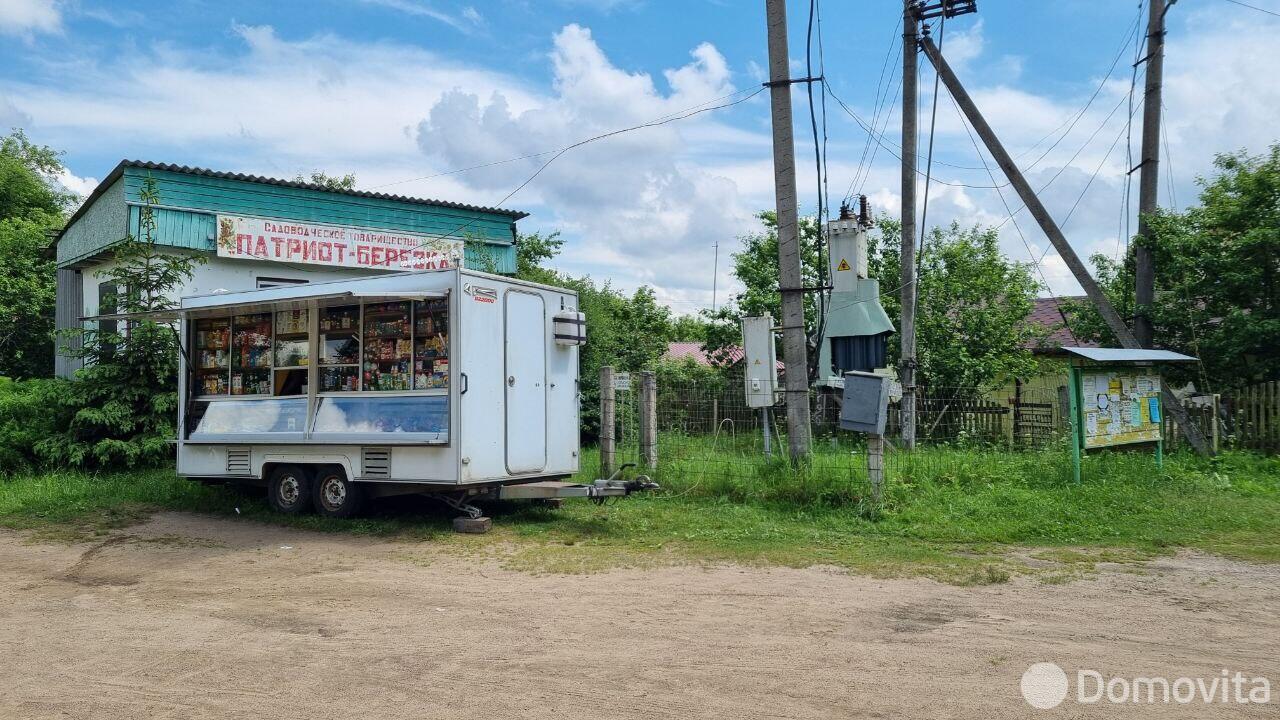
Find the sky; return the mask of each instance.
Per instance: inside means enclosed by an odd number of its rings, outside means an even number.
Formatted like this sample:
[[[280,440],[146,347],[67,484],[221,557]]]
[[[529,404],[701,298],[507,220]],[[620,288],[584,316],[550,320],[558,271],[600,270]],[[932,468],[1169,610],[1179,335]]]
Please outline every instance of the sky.
[[[288,178],[315,170],[355,175],[360,189],[525,210],[521,232],[560,232],[567,243],[556,267],[630,291],[647,284],[679,314],[724,302],[734,289],[730,257],[745,234],[759,231],[758,211],[774,208],[769,93],[759,93],[767,65],[764,4],[758,0],[413,0],[203,1],[0,0],[0,129],[22,127],[33,141],[65,151],[66,187],[86,195],[122,158],[139,159]],[[1136,173],[1126,202],[1127,171],[1140,144],[1142,71],[1133,72],[1147,16],[1137,0],[978,0],[978,11],[933,28],[935,40],[1080,255],[1117,255],[1136,226]],[[1181,208],[1197,201],[1197,178],[1212,174],[1214,154],[1244,150],[1258,154],[1280,138],[1274,119],[1280,100],[1274,40],[1280,28],[1280,0],[1180,0],[1168,12],[1160,205]],[[850,194],[866,193],[876,212],[900,213],[900,3],[896,0],[816,2],[822,25],[812,33],[812,73],[828,80],[824,125],[821,86],[813,87],[817,118],[825,133],[826,192],[834,205]],[[933,113],[934,73],[920,56],[920,152],[926,153],[932,124],[934,145],[927,223],[997,226],[1008,257],[1030,263],[1048,293],[1075,294],[1080,289],[985,152],[981,153],[943,86]],[[807,89],[793,86],[800,212],[815,213],[819,193]],[[805,76],[810,3],[788,2],[792,75]],[[638,125],[643,127],[555,153],[584,139]]]

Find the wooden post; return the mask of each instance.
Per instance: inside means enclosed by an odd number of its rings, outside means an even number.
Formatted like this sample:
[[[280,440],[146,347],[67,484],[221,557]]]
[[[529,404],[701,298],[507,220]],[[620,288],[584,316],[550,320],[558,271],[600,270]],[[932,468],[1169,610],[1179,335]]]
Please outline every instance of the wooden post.
[[[651,371],[640,372],[640,394],[639,398],[640,420],[640,438],[641,460],[648,469],[656,469],[658,460],[657,425],[657,390],[655,373]]]
[[[1211,439],[1212,449],[1215,455],[1220,451],[1220,438],[1219,417],[1221,410],[1221,394],[1213,394],[1211,410],[1212,414],[1210,419],[1211,423]]]
[[[1081,447],[1083,440],[1083,419],[1081,415],[1081,402],[1080,393],[1081,387],[1080,368],[1073,366],[1070,370],[1069,382],[1070,414],[1072,433],[1071,441],[1073,468],[1073,480],[1078,485],[1081,481]]]
[[[614,380],[614,369],[610,366],[603,366],[600,370],[600,456],[602,475],[607,478],[614,472],[616,465],[616,410]]]

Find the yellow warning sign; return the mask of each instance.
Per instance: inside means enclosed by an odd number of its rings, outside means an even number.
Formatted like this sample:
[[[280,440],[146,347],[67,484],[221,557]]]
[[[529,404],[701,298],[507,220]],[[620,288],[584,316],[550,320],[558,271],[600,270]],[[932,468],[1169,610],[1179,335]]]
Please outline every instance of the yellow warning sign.
[[[840,262],[837,267],[837,271],[847,271],[852,270],[847,260],[842,258]]]

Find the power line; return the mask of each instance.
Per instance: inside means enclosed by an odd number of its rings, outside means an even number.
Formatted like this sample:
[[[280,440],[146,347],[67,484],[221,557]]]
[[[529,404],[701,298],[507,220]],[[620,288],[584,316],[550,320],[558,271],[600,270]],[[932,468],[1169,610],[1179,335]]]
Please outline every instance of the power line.
[[[593,142],[640,129],[659,126],[700,114],[737,105],[750,100],[768,88],[762,86],[753,90],[750,94],[733,101],[680,114],[669,115],[657,120],[600,134],[561,148],[532,174],[492,206],[500,207],[539,176],[543,171],[560,157],[571,150]],[[420,249],[431,242],[453,237],[478,221],[479,215],[448,233],[434,237],[430,240],[410,248],[409,251]],[[740,91],[729,95],[731,97],[746,91]]]
[[[997,186],[978,185],[945,181],[934,178],[932,182],[955,187],[961,187],[973,189],[993,189],[997,187],[1006,187],[1008,183]],[[847,106],[840,97],[830,90],[830,85],[823,81],[827,86],[831,96],[844,111],[852,117],[862,126],[863,120]],[[885,145],[877,138],[873,138],[879,147],[890,153],[896,159],[901,160],[901,155]],[[980,168],[967,168],[963,166],[955,166],[939,161],[939,164],[944,164],[962,169],[982,169]],[[923,176],[924,173],[917,169],[916,173]],[[868,130],[864,124],[864,130]]]
[[[575,147],[598,138],[589,138],[584,141],[580,141],[566,146],[466,167],[418,177],[386,183],[369,187],[370,190],[452,175],[545,156]],[[751,92],[750,98],[762,92],[760,88],[745,88],[665,115],[659,116],[643,124],[617,131],[622,132],[654,126],[673,119],[682,119],[686,113],[729,98]],[[711,110],[736,104],[737,102],[706,109]]]
[[[1227,2],[1263,13],[1277,17],[1280,17],[1280,13],[1245,3],[1238,0],[1226,0]]]
[[[871,125],[873,129],[878,125],[883,99],[887,97],[889,85],[885,83],[885,75],[889,62],[895,48],[901,53],[901,43],[896,42],[898,30],[901,26],[902,19],[899,14],[890,36],[890,42],[885,54],[875,92]],[[847,202],[853,195],[853,187],[860,177],[873,144],[869,133],[859,160],[859,164],[844,196],[844,201]],[[892,79],[896,73],[892,73],[889,78],[889,83],[892,84]],[[884,87],[883,98],[881,91]]]

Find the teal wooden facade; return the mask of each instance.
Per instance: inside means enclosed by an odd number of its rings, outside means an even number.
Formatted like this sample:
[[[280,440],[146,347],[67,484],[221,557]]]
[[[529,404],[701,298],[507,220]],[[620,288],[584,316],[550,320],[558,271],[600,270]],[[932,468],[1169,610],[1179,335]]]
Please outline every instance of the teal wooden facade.
[[[127,234],[138,236],[143,181],[149,176],[156,181],[159,199],[152,210],[157,224],[157,242],[172,247],[215,252],[216,217],[218,213],[426,234],[467,240],[466,265],[500,273],[515,273],[515,223],[527,213],[359,191],[334,191],[310,184],[145,162],[124,161],[113,170],[65,226],[57,241],[58,267],[73,267],[90,263]]]

